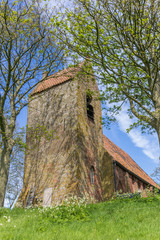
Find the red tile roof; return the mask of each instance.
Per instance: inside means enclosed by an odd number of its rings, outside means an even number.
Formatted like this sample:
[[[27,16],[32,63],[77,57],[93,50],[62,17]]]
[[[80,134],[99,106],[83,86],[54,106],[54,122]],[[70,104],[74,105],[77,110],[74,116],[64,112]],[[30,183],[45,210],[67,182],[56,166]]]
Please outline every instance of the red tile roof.
[[[156,188],[160,189],[160,187],[146,174],[132,158],[124,151],[117,146],[104,135],[103,134],[103,139],[104,147],[109,154],[113,159],[115,161],[121,165],[126,169],[134,174],[145,181],[146,182],[153,186],[158,187]]]
[[[31,95],[38,93],[39,93],[52,87],[58,85],[74,78],[79,71],[80,71],[82,66],[85,63],[83,62],[76,67],[71,67],[67,69],[65,69],[48,77],[47,78],[47,79],[40,81],[37,85],[33,90],[31,93]]]

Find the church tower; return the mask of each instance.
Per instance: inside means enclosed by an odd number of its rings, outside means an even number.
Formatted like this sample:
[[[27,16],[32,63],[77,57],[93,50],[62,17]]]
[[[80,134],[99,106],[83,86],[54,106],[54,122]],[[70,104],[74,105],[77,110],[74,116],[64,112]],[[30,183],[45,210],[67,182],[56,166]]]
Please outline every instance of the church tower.
[[[87,63],[83,63],[75,67],[71,67],[61,71],[46,78],[42,79],[30,95],[28,109],[27,131],[26,142],[27,146],[26,150],[23,188],[18,201],[24,206],[35,204],[46,206],[57,204],[61,204],[63,200],[72,196],[84,197],[93,202],[105,200],[113,196],[113,193],[118,191],[124,193],[128,192],[133,193],[137,191],[144,191],[148,186],[152,188],[160,188],[136,163],[129,155],[112,142],[102,133],[101,112],[101,103],[99,99],[99,91],[94,77],[92,68]]]
[[[93,201],[101,201],[103,198],[100,173],[103,151],[103,142],[101,118],[101,103],[99,99],[99,94],[98,87],[94,79],[85,72],[93,70],[83,63],[75,67],[68,68],[50,76],[46,79],[40,82],[31,94],[28,110],[27,137],[26,139],[27,147],[25,160],[24,179],[24,184],[22,192],[19,199],[25,206],[36,203],[46,206],[62,202],[67,197],[74,195],[81,197],[85,197]]]

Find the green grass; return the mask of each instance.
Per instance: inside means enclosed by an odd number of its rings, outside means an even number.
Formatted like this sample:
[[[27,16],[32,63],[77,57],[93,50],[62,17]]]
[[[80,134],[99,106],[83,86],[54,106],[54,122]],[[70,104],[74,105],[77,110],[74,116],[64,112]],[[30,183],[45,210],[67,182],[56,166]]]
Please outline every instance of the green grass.
[[[156,197],[151,198],[143,198],[134,200],[115,200],[97,204],[88,205],[86,210],[88,214],[86,218],[80,221],[76,220],[68,222],[58,223],[52,222],[51,218],[43,217],[45,216],[36,209],[24,209],[16,208],[12,210],[4,208],[0,209],[0,240],[118,240],[160,240],[160,198]]]

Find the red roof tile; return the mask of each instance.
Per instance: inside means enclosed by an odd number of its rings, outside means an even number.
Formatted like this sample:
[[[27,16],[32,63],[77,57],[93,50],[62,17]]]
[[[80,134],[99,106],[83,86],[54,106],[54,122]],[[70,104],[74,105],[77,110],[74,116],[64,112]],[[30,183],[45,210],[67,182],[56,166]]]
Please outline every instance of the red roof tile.
[[[160,187],[146,174],[132,158],[124,151],[117,146],[104,135],[103,134],[103,139],[104,147],[108,153],[112,156],[113,160],[120,164],[121,165],[129,171],[131,172],[145,181],[153,186],[158,187],[156,188],[160,189]]]
[[[48,77],[46,78],[48,79],[43,80],[39,83],[37,85],[33,90],[31,93],[31,95],[38,93],[39,93],[54,86],[58,85],[74,78],[79,71],[80,71],[82,66],[84,63],[83,61],[82,63],[77,66],[79,67],[71,67],[67,69],[65,69]]]

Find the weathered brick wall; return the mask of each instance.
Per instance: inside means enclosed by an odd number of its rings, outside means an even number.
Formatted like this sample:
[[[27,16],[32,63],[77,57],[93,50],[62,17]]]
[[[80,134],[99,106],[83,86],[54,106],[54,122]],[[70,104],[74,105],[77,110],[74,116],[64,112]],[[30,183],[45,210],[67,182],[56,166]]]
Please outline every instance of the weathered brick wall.
[[[116,191],[124,193],[131,192],[129,193],[134,193],[136,192],[145,190],[148,186],[148,185],[139,179],[135,176],[130,173],[127,172],[123,169],[120,166],[116,165]]]
[[[101,104],[99,98],[98,100],[99,94],[97,84],[84,78],[82,74],[80,77],[81,81],[78,82],[79,85],[77,93],[77,102],[78,106],[77,110],[78,110],[77,114],[78,118],[77,135],[77,141],[78,145],[77,152],[79,155],[79,162],[78,166],[79,170],[79,177],[80,181],[78,181],[78,188],[80,193],[83,192],[86,197],[94,199],[99,201],[103,199],[101,182],[100,173],[100,167],[102,159],[102,151],[103,147],[102,136],[101,111]],[[91,103],[93,107],[94,111],[94,123],[87,115],[87,94],[88,88],[91,92],[95,92],[92,95],[92,99]],[[94,184],[91,184],[90,179],[90,170],[93,165],[95,172],[95,180]]]
[[[76,97],[77,85],[77,81],[69,81],[54,87],[37,95],[33,96],[28,108],[28,123],[27,141],[28,149],[26,153],[24,176],[24,185],[23,194],[27,188],[31,188],[35,186],[36,197],[42,201],[44,189],[52,187],[54,190],[53,201],[61,201],[63,196],[67,194],[67,193],[74,183],[74,179],[77,166],[73,160],[75,153],[75,131],[77,124],[76,110],[77,104]],[[45,127],[49,134],[53,131],[53,135],[48,141],[45,133],[43,132],[43,128],[40,137],[35,137],[33,133],[36,128],[37,128]]]
[[[126,171],[123,171],[125,170],[116,165],[115,174],[116,172],[115,176],[116,174],[116,191],[125,193],[126,192],[130,192],[130,190],[127,182],[128,178],[128,173],[126,176]]]
[[[114,193],[115,189],[114,177],[113,164],[112,157],[107,153],[105,149],[104,150],[102,153],[102,160],[100,170],[101,179],[103,195],[103,200],[106,200],[112,197]]]

